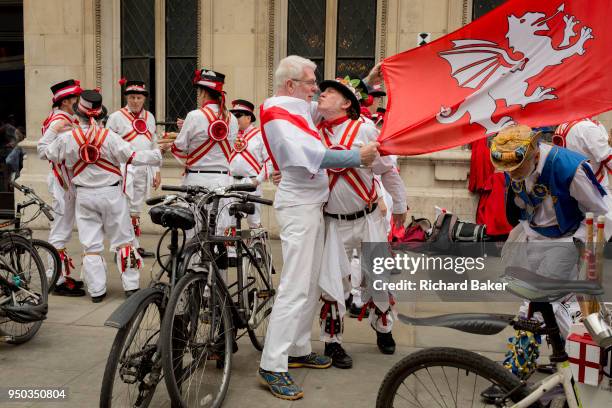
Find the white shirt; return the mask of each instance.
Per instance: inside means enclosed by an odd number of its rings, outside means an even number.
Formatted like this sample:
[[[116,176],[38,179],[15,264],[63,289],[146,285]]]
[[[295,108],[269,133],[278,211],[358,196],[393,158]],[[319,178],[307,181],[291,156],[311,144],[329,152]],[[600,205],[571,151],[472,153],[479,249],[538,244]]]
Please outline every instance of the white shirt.
[[[588,119],[584,119],[574,124],[569,130],[566,136],[566,148],[574,151],[586,156],[594,171],[597,172],[602,162],[612,155],[612,148],[608,143],[608,136],[604,128]],[[600,183],[608,190],[609,184],[608,173],[606,169],[602,169],[602,176]],[[612,163],[608,163],[608,166],[612,167]]]
[[[67,118],[71,120],[76,124],[78,123],[76,116],[70,114],[55,107],[52,112],[48,122],[43,126],[42,131],[43,135],[37,144],[37,151],[39,158],[44,159],[45,157],[45,152],[47,148],[53,141],[57,136],[56,132],[50,131],[53,124],[59,120]]]
[[[391,156],[378,156],[373,163],[371,168],[357,168],[353,169],[369,190],[376,186],[375,175],[381,175],[382,184],[391,195],[393,199],[393,213],[405,213],[407,208],[406,197],[406,191],[402,179],[396,170]],[[363,210],[367,204],[349,183],[345,176],[339,176],[331,190],[325,211],[334,214],[349,214]],[[362,122],[351,148],[355,149],[372,141],[376,141],[379,134],[378,130],[372,123]],[[331,144],[339,144],[343,134],[351,122],[347,120],[333,128],[333,134],[330,138]],[[331,171],[329,177],[334,177]]]
[[[233,176],[248,177],[256,177],[261,182],[266,178],[265,173],[270,174],[270,168],[266,168],[269,164],[268,155],[260,130],[251,125],[242,132],[242,137],[249,135],[252,131],[256,131],[249,138],[246,148],[241,152],[233,151],[230,163],[230,174]],[[251,162],[251,157],[259,167],[259,172]]]
[[[146,135],[136,133],[134,138],[127,142],[131,144],[135,151],[148,150],[152,149],[154,145],[157,141],[155,117],[149,112],[143,109],[139,114],[138,117],[146,120],[147,129],[151,137],[151,141]],[[119,110],[110,114],[107,122],[106,127],[110,129],[115,133],[123,138],[129,135],[133,130],[132,121],[120,110]],[[132,115],[127,106],[122,110],[130,115]]]
[[[183,126],[174,143],[175,148],[179,149],[181,154],[189,154],[205,143],[209,140],[208,129],[210,124],[206,116],[199,108],[188,113],[185,119]],[[229,162],[222,149],[219,143],[214,143],[209,152],[191,165],[189,169],[196,170],[221,171],[229,171]],[[236,118],[229,112],[229,132],[227,138],[230,148],[234,145],[235,139],[238,132],[238,123]],[[217,115],[219,111],[218,104],[207,104],[206,107],[208,107]]]
[[[316,111],[317,105],[297,98],[286,96],[274,96],[265,100],[263,104],[263,110],[276,109],[280,112],[285,112],[303,127],[297,125],[279,115],[263,124],[266,139],[271,152],[271,159],[275,162],[282,174],[282,178],[277,189],[274,202],[274,208],[281,208],[300,205],[315,204],[322,204],[327,201],[329,193],[327,176],[325,171],[320,168],[326,150],[321,142],[313,118],[317,120],[321,117]]]
[[[581,166],[579,166],[576,172],[569,189],[570,195],[577,200],[579,207],[582,212],[593,212],[595,216],[607,214],[608,209],[599,191],[590,180]],[[532,223],[540,227],[553,226],[558,224],[552,198],[550,195],[547,195],[539,206],[536,206]],[[544,144],[539,144],[540,154],[538,163],[534,172],[525,179],[525,186],[528,192],[531,192],[542,171],[548,155],[551,150],[551,146]],[[528,221],[520,220],[523,226],[529,240],[550,240],[550,238],[543,236],[531,228]],[[583,241],[585,237],[585,225],[584,221],[573,236]],[[524,202],[515,196],[515,202],[520,208],[524,208]],[[568,242],[572,240],[572,237],[562,239]]]
[[[106,138],[101,146],[100,157],[108,161],[117,167],[126,162],[134,155],[130,165],[145,165],[160,166],[162,162],[162,156],[160,150],[147,150],[135,152],[132,146],[111,130],[109,130]],[[80,161],[79,150],[80,146],[73,136],[72,131],[66,131],[57,135],[54,141],[49,145],[44,154],[47,159],[57,163],[65,162],[66,166],[71,169]],[[110,186],[122,180],[121,176],[101,168],[94,164],[89,164],[76,176],[72,180],[73,185],[88,187],[99,187]],[[81,123],[84,134],[89,130],[89,125]]]

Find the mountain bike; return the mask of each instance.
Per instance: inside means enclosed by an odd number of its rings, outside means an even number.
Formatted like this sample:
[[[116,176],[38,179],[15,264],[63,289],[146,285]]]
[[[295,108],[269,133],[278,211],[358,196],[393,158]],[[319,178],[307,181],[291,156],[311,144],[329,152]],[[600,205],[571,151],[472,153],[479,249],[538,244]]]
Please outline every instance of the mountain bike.
[[[178,406],[185,407],[195,406],[220,407],[228,389],[231,370],[232,354],[237,348],[236,340],[246,332],[257,350],[263,349],[265,334],[275,295],[272,279],[273,270],[270,249],[267,243],[267,235],[263,229],[241,230],[241,220],[255,211],[254,203],[271,205],[272,201],[248,194],[256,189],[247,183],[213,190],[202,196],[201,201],[208,207],[208,217],[199,234],[195,237],[200,243],[191,247],[185,259],[186,273],[180,280],[170,297],[162,323],[161,335],[162,361],[165,382],[172,401]],[[236,281],[232,283],[221,274],[215,259],[220,255],[219,245],[235,244],[237,259]],[[235,201],[228,203],[229,215],[234,218],[233,235],[215,235],[221,199],[231,199]],[[185,191],[186,187],[174,187],[175,191]]]
[[[398,316],[402,322],[418,326],[434,326],[451,328],[469,333],[485,335],[497,334],[509,325],[516,329],[547,336],[552,349],[550,361],[556,365],[556,372],[531,386],[494,361],[470,351],[446,347],[429,348],[410,354],[394,365],[386,375],[379,389],[376,408],[403,407],[459,407],[486,406],[519,408],[543,406],[540,400],[548,391],[560,385],[563,389],[563,397],[553,399],[551,407],[577,408],[582,406],[570,367],[568,358],[551,303],[563,298],[572,293],[597,297],[603,294],[603,289],[597,281],[567,281],[545,278],[519,268],[510,268],[502,278],[510,291],[531,302],[530,307],[531,313],[540,312],[544,321],[517,319],[514,315],[469,313],[444,315],[425,318],[413,318],[402,315]],[[611,313],[600,303],[601,312],[587,316],[583,323],[591,335],[604,349],[612,346]],[[481,398],[481,392],[493,385],[501,389],[501,396],[492,401]]]

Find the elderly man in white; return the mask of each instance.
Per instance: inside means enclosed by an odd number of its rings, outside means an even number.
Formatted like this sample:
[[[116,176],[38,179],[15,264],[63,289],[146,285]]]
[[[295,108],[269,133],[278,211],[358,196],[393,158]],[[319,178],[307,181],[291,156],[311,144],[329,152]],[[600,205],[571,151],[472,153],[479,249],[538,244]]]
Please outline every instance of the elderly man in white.
[[[264,141],[274,168],[282,172],[282,179],[277,189],[274,205],[279,226],[283,257],[283,268],[274,307],[271,315],[258,375],[263,384],[277,397],[290,400],[303,398],[303,391],[293,380],[287,371],[289,367],[327,368],[331,366],[331,359],[312,352],[310,341],[312,325],[321,293],[318,285],[324,241],[325,226],[322,209],[329,196],[328,178],[323,168],[343,168],[370,165],[377,156],[378,143],[372,142],[362,148],[342,151],[326,149],[322,144],[315,124],[320,118],[316,112],[317,104],[311,101],[318,89],[315,74],[316,65],[310,60],[296,56],[289,56],[281,61],[275,73],[276,94],[265,100],[261,108],[260,117]]]

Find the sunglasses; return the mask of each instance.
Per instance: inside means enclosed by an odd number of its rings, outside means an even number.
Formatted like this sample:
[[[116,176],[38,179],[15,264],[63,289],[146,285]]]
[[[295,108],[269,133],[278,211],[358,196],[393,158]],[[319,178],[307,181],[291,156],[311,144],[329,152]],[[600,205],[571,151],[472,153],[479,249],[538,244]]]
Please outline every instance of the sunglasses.
[[[242,117],[247,116],[247,114],[238,112],[234,113],[234,115],[237,119]]]

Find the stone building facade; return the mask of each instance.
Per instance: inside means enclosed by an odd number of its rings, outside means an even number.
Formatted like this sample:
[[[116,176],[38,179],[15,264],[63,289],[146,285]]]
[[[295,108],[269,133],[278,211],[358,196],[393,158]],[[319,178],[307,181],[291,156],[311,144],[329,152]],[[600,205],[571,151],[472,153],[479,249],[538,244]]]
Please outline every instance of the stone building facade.
[[[195,96],[189,80],[196,66],[210,67],[227,75],[226,86],[228,99],[243,98],[259,103],[272,93],[272,73],[277,62],[288,53],[300,53],[318,62],[322,68],[318,74],[327,78],[367,69],[380,59],[414,47],[427,35],[433,40],[464,25],[504,0],[131,0],[23,0],[24,22],[24,49],[27,140],[23,143],[30,155],[21,181],[43,192],[49,165],[36,158],[35,147],[41,121],[47,116],[50,104],[49,85],[70,77],[80,79],[85,88],[100,87],[107,107],[112,111],[121,107],[121,93],[117,82],[123,75],[145,79],[152,90],[151,108],[159,121],[171,121],[195,106]],[[436,153],[400,159],[402,176],[408,188],[409,200],[413,215],[432,217],[434,205],[442,206],[468,220],[474,220],[476,198],[467,191],[470,150],[458,148]],[[179,184],[181,170],[172,158],[167,158],[162,173],[164,184]],[[264,221],[275,232],[275,222],[271,210],[265,210]],[[612,116],[602,115],[607,128],[612,124]],[[268,184],[265,195],[273,196],[274,187]],[[154,227],[145,224],[145,231]]]

